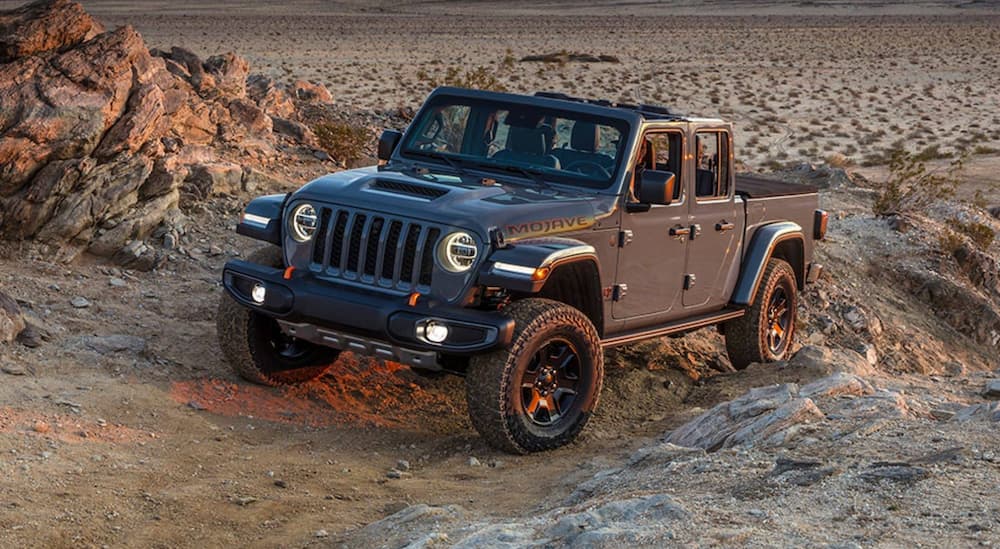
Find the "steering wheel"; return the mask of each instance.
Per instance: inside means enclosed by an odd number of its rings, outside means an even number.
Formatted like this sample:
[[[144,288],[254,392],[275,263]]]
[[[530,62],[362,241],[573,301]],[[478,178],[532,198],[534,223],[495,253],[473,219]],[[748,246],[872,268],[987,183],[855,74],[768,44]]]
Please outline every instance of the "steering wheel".
[[[605,168],[596,162],[590,161],[583,160],[570,163],[564,169],[568,171],[575,171],[586,175],[599,176],[609,179],[611,178],[611,173]]]

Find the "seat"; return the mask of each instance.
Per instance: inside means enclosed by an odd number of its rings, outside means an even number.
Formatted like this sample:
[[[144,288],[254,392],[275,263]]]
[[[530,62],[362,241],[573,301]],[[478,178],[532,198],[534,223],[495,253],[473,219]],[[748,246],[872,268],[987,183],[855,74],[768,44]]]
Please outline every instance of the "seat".
[[[596,164],[610,170],[614,164],[614,160],[609,156],[597,152],[600,147],[600,129],[596,124],[587,122],[577,121],[572,128],[569,148],[560,148],[552,150],[552,154],[558,158],[563,168],[579,162],[587,162]]]
[[[555,156],[546,154],[546,131],[542,128],[537,128],[510,126],[508,134],[506,148],[496,153],[493,158],[497,160],[560,169],[560,160]]]
[[[696,171],[696,197],[710,197],[715,195],[716,191],[715,173],[712,171],[698,168]]]

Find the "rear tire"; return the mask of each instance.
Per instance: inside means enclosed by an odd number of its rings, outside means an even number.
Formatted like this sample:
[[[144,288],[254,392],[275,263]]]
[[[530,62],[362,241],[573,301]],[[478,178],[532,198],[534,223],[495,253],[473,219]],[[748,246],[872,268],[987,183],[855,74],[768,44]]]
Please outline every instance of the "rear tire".
[[[297,384],[317,379],[328,371],[339,355],[339,351],[320,346],[285,335],[276,321],[272,318],[249,309],[235,301],[229,294],[224,292],[220,300],[216,321],[219,343],[225,357],[235,372],[244,379],[259,384],[273,386]],[[270,246],[256,251],[247,258],[248,262],[279,268],[284,266],[280,248]]]
[[[785,360],[789,355],[795,331],[797,304],[797,290],[795,273],[789,263],[780,259],[773,258],[769,260],[752,305],[742,317],[725,323],[724,330],[727,353],[734,368],[741,370],[753,363],[764,363]]]
[[[529,298],[512,303],[503,312],[516,322],[510,348],[472,357],[467,371],[466,386],[468,406],[473,425],[487,443],[503,451],[519,454],[555,449],[573,441],[584,428],[597,404],[603,380],[603,355],[598,334],[590,320],[580,311],[566,304],[542,298]]]

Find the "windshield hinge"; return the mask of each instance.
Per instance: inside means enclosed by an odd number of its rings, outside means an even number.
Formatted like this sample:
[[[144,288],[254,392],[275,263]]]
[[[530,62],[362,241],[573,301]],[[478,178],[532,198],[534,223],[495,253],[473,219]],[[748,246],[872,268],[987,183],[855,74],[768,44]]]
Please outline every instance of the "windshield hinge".
[[[618,240],[618,247],[622,248],[626,246],[632,242],[634,234],[632,230],[626,230],[619,231]]]

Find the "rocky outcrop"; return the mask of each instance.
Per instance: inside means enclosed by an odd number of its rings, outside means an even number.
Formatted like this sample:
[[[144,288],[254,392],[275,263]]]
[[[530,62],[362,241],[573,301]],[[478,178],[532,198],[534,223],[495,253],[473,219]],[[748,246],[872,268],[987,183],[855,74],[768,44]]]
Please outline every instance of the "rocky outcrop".
[[[65,0],[43,0],[0,15],[0,238],[32,239],[51,244],[67,260],[83,250],[109,257],[129,257],[172,210],[182,205],[182,195],[202,199],[211,194],[238,192],[244,188],[244,173],[257,173],[281,154],[274,146],[272,114],[292,117],[294,108],[289,90],[257,77],[248,95],[249,63],[232,52],[203,60],[184,48],[150,52],[139,34],[129,26],[107,32],[76,3]],[[253,147],[251,166],[222,157],[222,151]],[[312,98],[322,91],[303,82],[302,93]]]
[[[796,439],[809,424],[832,418],[840,419],[870,417],[897,418],[913,416],[908,401],[898,392],[879,389],[858,374],[873,371],[863,358],[852,352],[806,346],[786,364],[768,365],[779,368],[798,368],[800,372],[826,375],[803,386],[791,383],[752,389],[736,399],[719,404],[668,434],[664,440],[671,444],[714,451],[726,448],[753,446],[781,446]]]

